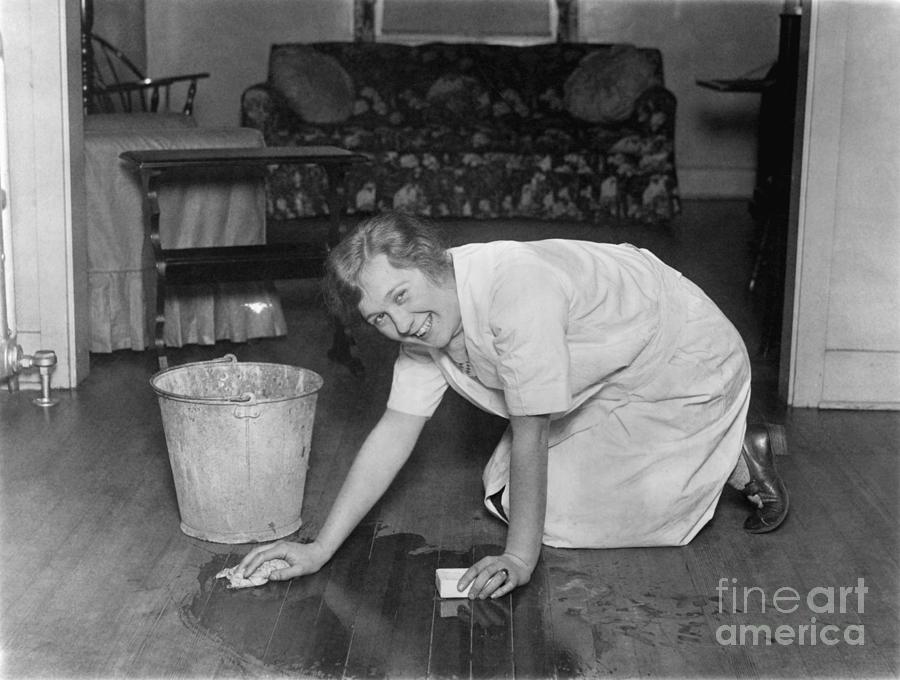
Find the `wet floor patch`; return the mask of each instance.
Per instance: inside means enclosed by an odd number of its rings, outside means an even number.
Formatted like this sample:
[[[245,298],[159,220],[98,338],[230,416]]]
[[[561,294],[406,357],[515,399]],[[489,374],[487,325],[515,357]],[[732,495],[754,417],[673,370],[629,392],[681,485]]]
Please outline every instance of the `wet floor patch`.
[[[555,600],[563,605],[567,614],[578,617],[593,627],[601,627],[611,636],[622,635],[647,644],[678,646],[686,642],[702,642],[704,633],[709,630],[706,618],[710,604],[708,598],[698,595],[663,593],[657,589],[651,588],[639,594],[630,594],[627,590],[602,583],[598,578],[587,574],[577,574],[571,576],[554,595]]]
[[[474,665],[511,664],[512,615],[509,600],[472,603],[466,600],[437,600],[433,575],[436,568],[470,566],[476,553],[501,552],[500,546],[479,546],[467,551],[443,551],[427,544],[421,536],[410,534],[382,534],[364,526],[355,532],[327,566],[318,573],[286,582],[271,582],[256,588],[230,590],[214,576],[221,568],[238,563],[240,556],[220,557],[202,566],[199,575],[200,588],[182,608],[182,619],[190,628],[218,641],[245,670],[323,677],[352,676],[420,676],[428,672],[437,675],[469,675],[474,660]]]
[[[709,623],[715,607],[708,597],[698,594],[674,592],[673,584],[648,583],[638,574],[625,575],[620,572],[608,572],[592,567],[584,568],[558,560],[548,570],[553,584],[549,620],[554,629],[559,656],[574,676],[590,676],[633,672],[642,665],[641,658],[651,667],[653,658],[664,657],[675,667],[691,668],[698,652],[716,645]]]
[[[309,677],[584,677],[634,668],[635,658],[665,655],[690,668],[692,654],[713,642],[707,623],[714,607],[708,597],[678,593],[679,582],[649,583],[637,575],[580,564],[575,553],[560,551],[542,562],[529,584],[496,601],[439,600],[433,578],[438,567],[467,567],[482,556],[503,552],[499,545],[478,545],[467,550],[445,551],[412,533],[387,534],[383,527],[363,526],[351,535],[333,559],[317,574],[242,590],[228,590],[215,573],[238,562],[241,555],[221,556],[201,567],[198,591],[182,606],[182,619],[191,629],[219,642],[228,658],[247,674],[282,674]]]

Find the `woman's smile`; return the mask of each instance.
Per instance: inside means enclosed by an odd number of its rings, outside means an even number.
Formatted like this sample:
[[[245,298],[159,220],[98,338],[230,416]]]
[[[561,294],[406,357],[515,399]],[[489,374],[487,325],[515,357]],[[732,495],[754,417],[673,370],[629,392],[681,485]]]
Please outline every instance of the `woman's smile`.
[[[425,321],[421,326],[418,331],[415,332],[414,336],[419,339],[423,339],[428,333],[431,329],[433,324],[433,318],[431,313],[429,313],[426,318]]]

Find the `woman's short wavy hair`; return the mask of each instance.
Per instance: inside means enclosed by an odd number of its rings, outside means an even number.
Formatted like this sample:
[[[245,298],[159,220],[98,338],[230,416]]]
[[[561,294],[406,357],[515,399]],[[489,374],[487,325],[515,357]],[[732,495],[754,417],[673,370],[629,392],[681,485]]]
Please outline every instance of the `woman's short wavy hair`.
[[[361,321],[358,306],[363,294],[359,282],[361,273],[366,263],[379,254],[384,254],[392,266],[402,269],[418,269],[431,281],[437,284],[445,282],[452,273],[452,263],[439,231],[423,219],[404,212],[392,211],[382,213],[362,221],[330,253],[326,262],[323,289],[326,303],[331,311],[347,325]]]

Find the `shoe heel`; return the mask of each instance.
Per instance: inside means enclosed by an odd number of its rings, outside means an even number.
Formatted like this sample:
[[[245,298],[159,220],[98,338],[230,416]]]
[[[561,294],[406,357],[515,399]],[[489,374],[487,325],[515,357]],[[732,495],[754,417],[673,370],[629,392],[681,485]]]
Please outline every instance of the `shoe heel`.
[[[784,426],[780,424],[765,423],[769,446],[775,456],[785,456],[789,454],[786,433]]]

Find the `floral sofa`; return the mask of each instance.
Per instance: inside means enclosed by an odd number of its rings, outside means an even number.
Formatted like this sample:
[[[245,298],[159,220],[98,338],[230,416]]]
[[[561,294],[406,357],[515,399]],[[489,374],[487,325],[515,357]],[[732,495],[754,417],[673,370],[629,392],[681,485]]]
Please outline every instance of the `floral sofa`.
[[[519,218],[599,220],[611,217],[648,223],[664,222],[680,211],[674,156],[675,96],[664,87],[660,51],[623,45],[549,44],[520,47],[478,44],[430,44],[415,46],[365,42],[273,45],[267,82],[251,86],[242,94],[242,125],[262,130],[267,146],[334,145],[369,155],[373,162],[349,169],[346,185],[349,213],[366,213],[388,208],[407,209],[430,217]],[[326,214],[325,179],[318,167],[279,167],[269,171],[268,215],[275,220]]]

